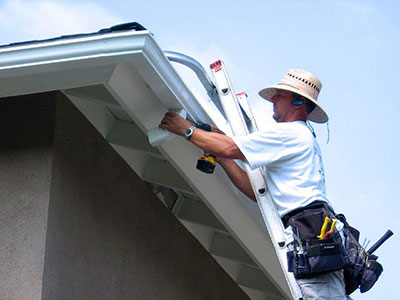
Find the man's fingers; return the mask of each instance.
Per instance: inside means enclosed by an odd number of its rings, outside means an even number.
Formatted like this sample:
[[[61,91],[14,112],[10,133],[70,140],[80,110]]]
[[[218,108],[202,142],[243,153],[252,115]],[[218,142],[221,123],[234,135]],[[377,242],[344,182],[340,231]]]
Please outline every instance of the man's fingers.
[[[172,117],[173,118],[179,116],[177,117],[181,117],[179,115],[173,112],[166,112],[165,115],[165,117]]]
[[[173,121],[173,117],[170,115],[165,114],[165,115],[161,121],[161,123],[165,124],[167,123],[171,123]]]
[[[164,116],[162,120],[162,122],[170,122],[174,120],[175,119],[175,115],[174,117],[173,112],[172,114],[168,112],[164,115]]]
[[[190,123],[189,123],[183,118],[179,115],[175,113],[171,112],[166,112],[164,116],[159,125],[159,128],[162,128],[167,130],[178,135],[183,135],[185,130],[190,127]]]

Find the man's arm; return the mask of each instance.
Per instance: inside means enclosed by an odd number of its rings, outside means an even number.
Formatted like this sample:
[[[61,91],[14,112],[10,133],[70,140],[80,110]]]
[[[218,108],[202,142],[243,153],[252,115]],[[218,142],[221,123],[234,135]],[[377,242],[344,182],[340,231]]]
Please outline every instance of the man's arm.
[[[234,142],[232,138],[224,135],[212,132],[208,132],[200,129],[196,129],[190,139],[190,141],[200,148],[206,152],[212,153],[216,156],[224,158],[237,159],[245,159],[243,154]],[[191,127],[191,124],[179,115],[168,111],[165,115],[159,126],[161,128],[163,128],[173,133],[178,135],[183,136],[186,130]]]
[[[245,159],[243,154],[234,142],[232,138],[221,134],[205,131],[197,128],[190,139],[191,142],[206,152],[211,153],[218,157],[217,160],[237,188],[247,196],[254,201],[256,201],[256,199],[246,172],[241,169],[232,159]],[[168,112],[170,113],[166,113],[159,127],[178,135],[183,136],[186,130],[191,127],[190,123],[177,114]]]
[[[247,173],[242,169],[231,159],[221,158],[217,158],[218,162],[222,167],[234,185],[244,194],[255,202],[257,202],[256,198],[253,191],[251,184],[248,177]]]

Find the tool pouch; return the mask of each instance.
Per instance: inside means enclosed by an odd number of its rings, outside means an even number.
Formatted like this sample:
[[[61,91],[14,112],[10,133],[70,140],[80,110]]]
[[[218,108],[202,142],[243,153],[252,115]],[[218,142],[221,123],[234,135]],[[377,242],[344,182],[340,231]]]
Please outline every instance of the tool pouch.
[[[346,265],[344,269],[345,290],[347,295],[349,295],[352,293],[360,286],[362,277],[366,266],[367,254],[365,250],[361,246],[359,243],[359,231],[348,224],[344,216],[345,215],[338,215],[339,219],[345,224],[344,228],[345,242],[345,249],[346,253],[345,255]]]
[[[344,250],[341,237],[339,233],[335,232],[331,237],[321,240],[317,238],[326,216],[333,217],[333,214],[327,206],[320,208],[306,209],[291,217],[288,222],[292,226],[294,237],[294,250],[287,252],[288,266],[288,271],[293,272],[296,278],[308,278],[318,274],[326,273],[342,269],[345,265]]]
[[[346,264],[344,268],[345,291],[348,296],[360,287],[361,294],[371,289],[383,271],[382,265],[376,261],[377,256],[369,254],[365,249],[363,249],[359,243],[359,231],[348,224],[344,215],[340,214],[336,216],[344,224],[345,246],[345,258]]]
[[[383,269],[382,265],[375,260],[371,259],[369,260],[368,260],[366,264],[366,268],[362,276],[360,288],[361,293],[364,293],[371,289],[383,271]]]

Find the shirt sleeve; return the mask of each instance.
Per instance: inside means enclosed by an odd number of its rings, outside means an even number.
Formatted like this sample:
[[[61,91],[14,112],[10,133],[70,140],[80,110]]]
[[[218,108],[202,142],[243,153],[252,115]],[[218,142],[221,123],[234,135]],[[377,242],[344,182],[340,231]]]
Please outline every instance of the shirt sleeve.
[[[251,169],[255,169],[262,166],[269,166],[275,162],[290,158],[298,153],[303,149],[301,140],[299,139],[297,134],[291,130],[287,130],[287,128],[274,127],[273,129],[267,131],[257,132],[244,136],[238,136],[232,137],[234,141],[245,157]]]

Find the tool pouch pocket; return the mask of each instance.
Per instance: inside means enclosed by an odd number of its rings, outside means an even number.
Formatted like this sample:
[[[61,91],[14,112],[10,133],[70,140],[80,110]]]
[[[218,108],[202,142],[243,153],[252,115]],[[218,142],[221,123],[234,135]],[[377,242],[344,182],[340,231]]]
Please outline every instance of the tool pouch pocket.
[[[333,217],[334,215],[325,207],[320,208],[306,209],[295,215],[290,218],[288,222],[292,226],[294,234],[296,234],[299,239],[303,241],[311,241],[318,240],[317,237],[320,233],[320,231],[326,217]]]
[[[310,266],[310,270],[311,274],[319,274],[333,271],[338,270],[343,268],[345,264],[344,254],[344,250],[341,239],[339,233],[335,233],[331,238],[322,240],[314,241],[307,246],[307,251]]]
[[[293,272],[296,278],[308,278],[318,274],[321,274],[342,269],[345,264],[344,253],[344,249],[339,232],[335,232],[331,237],[323,239],[316,238],[320,233],[325,217],[333,217],[333,213],[326,207],[321,208],[306,209],[290,218],[288,223],[292,226],[294,237],[294,250],[287,251],[288,269],[289,272]]]
[[[382,265],[375,260],[371,259],[366,262],[366,268],[362,276],[362,278],[360,288],[361,293],[364,293],[371,289],[383,271],[383,269]]]
[[[295,250],[292,250],[287,252],[288,270],[289,272],[293,272],[295,276],[297,279],[310,277],[311,271],[307,253],[299,253]]]

